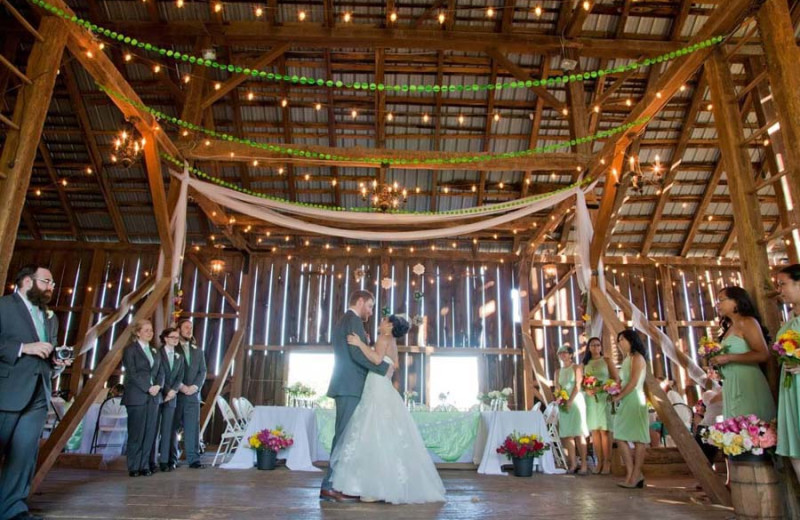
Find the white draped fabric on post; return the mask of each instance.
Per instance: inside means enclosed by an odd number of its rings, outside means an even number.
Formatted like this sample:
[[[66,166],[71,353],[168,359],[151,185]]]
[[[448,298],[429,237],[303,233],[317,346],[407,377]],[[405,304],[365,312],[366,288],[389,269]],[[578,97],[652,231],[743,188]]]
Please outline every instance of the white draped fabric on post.
[[[588,211],[583,193],[577,193],[576,202],[576,219],[578,243],[576,249],[576,270],[579,285],[582,291],[590,289],[591,266],[589,255],[590,247],[593,235],[593,226]],[[662,351],[666,357],[677,364],[682,365],[673,342],[663,331],[656,327],[657,334],[652,334],[646,325],[647,317],[630,301],[632,312],[631,322],[634,328],[660,344]],[[690,378],[702,386],[706,384],[707,376],[703,369],[693,360],[689,360],[686,370]],[[603,264],[601,259],[598,268],[598,285],[605,296],[606,293]],[[592,336],[598,336],[602,328],[602,320],[595,317],[592,321]]]

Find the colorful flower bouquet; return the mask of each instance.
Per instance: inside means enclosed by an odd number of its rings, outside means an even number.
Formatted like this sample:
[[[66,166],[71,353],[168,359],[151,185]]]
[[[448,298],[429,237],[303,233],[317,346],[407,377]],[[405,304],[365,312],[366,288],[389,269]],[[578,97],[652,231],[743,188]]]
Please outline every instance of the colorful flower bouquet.
[[[508,459],[517,458],[522,459],[540,457],[548,447],[539,436],[532,434],[520,434],[514,432],[508,435],[504,441],[496,450],[496,453],[506,455]]]
[[[594,396],[595,400],[599,400],[597,394],[603,391],[602,384],[598,378],[594,376],[590,375],[585,375],[582,381],[582,387],[587,395]]]
[[[297,382],[292,385],[285,388],[285,393],[287,400],[287,406],[294,407],[309,408],[313,407],[313,399],[316,394],[315,390],[309,386],[299,382]]]
[[[797,366],[800,362],[800,333],[791,329],[779,336],[772,347],[773,352],[777,355],[779,361],[787,366]],[[784,374],[784,379],[783,383],[785,388],[790,388],[793,380],[793,375],[788,372]]]
[[[700,357],[705,363],[703,364],[709,368],[709,374],[713,379],[718,380],[723,380],[722,370],[711,368],[710,360],[714,357],[726,353],[728,349],[724,347],[718,342],[706,336],[705,336],[700,339],[700,345],[697,352]]]
[[[616,403],[613,398],[621,393],[622,389],[619,383],[612,379],[609,379],[604,382],[602,386],[602,390],[608,394],[608,399],[611,403],[611,415],[616,414]]]
[[[722,450],[725,455],[736,456],[746,453],[751,453],[755,455],[762,455],[765,450],[776,447],[777,435],[774,423],[768,423],[751,414],[746,416],[740,416],[719,422],[705,429],[701,435],[704,442]]]
[[[283,430],[283,426],[277,426],[273,429],[264,429],[250,436],[248,440],[248,447],[256,451],[272,451],[276,453],[283,449],[287,448],[293,445],[293,440],[292,435]]]
[[[555,401],[558,407],[563,409],[566,405],[569,400],[570,396],[564,389],[559,389],[554,395]]]

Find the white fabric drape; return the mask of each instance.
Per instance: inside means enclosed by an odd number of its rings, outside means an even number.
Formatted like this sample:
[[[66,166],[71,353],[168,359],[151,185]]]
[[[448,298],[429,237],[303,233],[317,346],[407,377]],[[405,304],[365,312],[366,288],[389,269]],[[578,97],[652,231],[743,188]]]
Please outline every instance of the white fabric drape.
[[[590,286],[591,268],[589,252],[593,235],[593,227],[582,192],[576,195],[576,222],[578,243],[576,249],[576,271],[579,285],[582,291],[588,290]],[[662,351],[666,357],[677,364],[682,365],[674,344],[665,333],[656,327],[657,334],[651,334],[649,328],[645,326],[648,318],[630,301],[632,312],[632,326],[636,329],[660,344]],[[689,360],[689,364],[686,368],[690,378],[700,385],[705,385],[707,378],[705,371],[693,360]],[[602,330],[602,319],[598,313],[594,313],[591,326],[591,335],[599,337]],[[598,266],[598,286],[605,296],[606,291],[602,258]]]
[[[279,226],[306,232],[338,237],[370,241],[416,241],[441,238],[449,238],[474,232],[500,225],[546,209],[555,205],[581,191],[580,186],[557,192],[543,198],[535,198],[513,210],[506,207],[489,206],[484,215],[506,212],[504,214],[481,220],[452,227],[436,227],[413,231],[371,231],[339,228],[317,224],[298,219],[275,211],[276,201],[255,197],[210,183],[190,178],[185,171],[180,177],[183,184],[187,184],[198,192],[221,205],[250,216]],[[370,213],[326,210],[281,203],[281,209],[294,213],[337,221],[350,222],[385,222],[390,226],[401,224],[434,224],[442,221],[444,216],[448,219],[472,219],[482,215],[472,213],[453,215],[423,215]]]

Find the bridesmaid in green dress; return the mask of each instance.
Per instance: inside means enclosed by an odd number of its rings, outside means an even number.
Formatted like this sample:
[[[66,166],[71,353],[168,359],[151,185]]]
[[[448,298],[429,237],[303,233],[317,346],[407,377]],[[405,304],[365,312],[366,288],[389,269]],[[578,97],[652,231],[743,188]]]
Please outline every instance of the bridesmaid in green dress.
[[[568,473],[577,473],[576,444],[580,455],[581,467],[579,474],[588,475],[587,456],[587,449],[584,438],[588,435],[588,429],[586,423],[586,412],[584,399],[581,390],[581,385],[583,374],[582,366],[573,363],[574,348],[563,346],[556,352],[561,362],[561,368],[557,369],[555,374],[556,388],[557,392],[562,389],[570,396],[568,401],[559,411],[559,436],[562,442],[567,449],[569,461]]]
[[[589,396],[584,389],[586,408],[587,426],[590,432],[594,452],[597,463],[594,473],[611,474],[611,450],[613,417],[610,413],[611,409],[606,393],[601,391]],[[593,336],[589,341],[582,362],[584,366],[584,373],[586,377],[593,376],[597,378],[601,384],[611,378],[619,383],[619,376],[616,367],[609,358],[604,357],[601,339]]]
[[[710,365],[718,367],[722,376],[723,398],[723,415],[725,419],[752,414],[765,421],[770,421],[776,418],[775,404],[766,378],[758,364],[768,362],[770,355],[768,348],[769,334],[761,322],[760,316],[748,293],[740,287],[730,286],[721,290],[718,296],[717,311],[721,318],[722,330],[720,337],[721,344],[728,347],[728,352],[714,357],[709,360]]]
[[[621,451],[626,469],[626,478],[624,482],[617,482],[618,486],[626,488],[644,488],[642,468],[647,446],[650,439],[648,409],[643,387],[646,375],[646,351],[640,335],[634,329],[627,329],[620,332],[617,337],[617,343],[625,357],[621,371],[621,379],[622,391],[612,399],[618,405],[613,427],[614,437]],[[634,443],[633,455],[628,443]]]
[[[796,475],[800,479],[800,366],[790,367],[783,363],[779,382],[778,417],[777,425],[778,433],[777,453],[790,459]],[[792,306],[792,313],[789,320],[779,329],[778,336],[791,329],[800,332],[800,264],[794,264],[781,269],[777,275],[776,283],[779,296],[782,301]],[[783,383],[785,377],[792,377],[791,387],[786,388]]]

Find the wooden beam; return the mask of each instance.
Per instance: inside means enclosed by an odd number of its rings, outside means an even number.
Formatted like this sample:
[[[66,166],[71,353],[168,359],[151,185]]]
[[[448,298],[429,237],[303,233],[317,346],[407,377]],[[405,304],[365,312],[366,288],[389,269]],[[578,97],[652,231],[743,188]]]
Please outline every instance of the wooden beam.
[[[398,30],[388,31],[379,27],[362,24],[339,24],[333,29],[304,22],[286,22],[265,32],[262,21],[230,21],[222,25],[201,21],[176,21],[165,24],[130,20],[104,23],[104,27],[156,44],[191,45],[196,37],[211,34],[213,43],[221,45],[247,46],[291,43],[292,48],[335,49],[347,48],[392,49],[399,48],[469,52],[484,52],[493,47],[506,53],[539,54],[561,53],[564,49],[575,48],[585,57],[625,58],[635,59],[645,51],[647,58],[677,50],[685,46],[685,42],[662,41],[649,39],[594,37],[580,37],[564,41],[560,32],[551,35],[530,31],[515,30],[513,38],[493,30],[480,30],[473,26],[446,31],[438,27],[413,28],[413,23]]]
[[[38,145],[38,151],[41,156],[51,182],[54,186],[58,194],[59,199],[71,231],[76,240],[82,240],[86,238],[81,231],[75,214],[67,196],[64,186],[59,178],[47,145],[42,139]]]
[[[725,169],[733,210],[744,284],[760,311],[765,325],[770,330],[777,330],[780,323],[778,308],[770,294],[774,291],[766,249],[758,241],[765,234],[759,207],[753,204],[750,192],[754,184],[749,153],[739,145],[744,139],[743,127],[730,69],[721,52],[717,49],[706,63],[706,67],[712,99],[714,119],[717,123],[722,161]],[[771,357],[768,373],[773,392],[777,389],[777,366]]]
[[[336,118],[334,94],[333,89],[327,89],[327,114],[328,146],[332,148],[337,148],[338,141],[336,129]],[[385,91],[376,91],[377,114],[376,119],[377,135],[376,139],[380,141],[384,139],[385,131]],[[342,187],[339,178],[339,169],[335,166],[331,166],[331,174],[336,183],[334,187],[334,204],[341,207],[342,201]],[[331,57],[331,51],[326,49],[325,54],[326,71],[327,77],[332,77],[333,73]],[[383,52],[376,51],[376,74],[380,72],[382,75],[383,59]]]
[[[529,294],[531,290],[530,275],[530,264],[526,261],[521,261],[519,271],[520,289],[519,293],[523,344],[523,358],[528,361],[527,366],[529,366],[536,380],[540,392],[549,403],[553,400],[553,395],[550,387],[552,382],[548,380],[543,362],[533,339],[533,331],[530,325]],[[526,394],[526,400],[533,400],[528,398]]]
[[[680,0],[680,5],[678,15],[674,17],[670,31],[670,40],[676,41],[681,39],[680,38],[682,30],[688,18],[692,5],[692,0]]]
[[[528,321],[532,321],[536,319],[534,315],[540,311],[554,295],[568,283],[569,283],[571,277],[575,272],[575,268],[574,266],[567,271],[553,287],[549,289],[547,293],[528,311],[529,317]],[[527,322],[523,320],[523,324]]]
[[[242,83],[252,78],[252,76],[241,73],[234,75],[222,84],[220,89],[216,89],[199,103],[199,108],[201,112],[213,104]],[[260,70],[266,67],[279,58],[292,46],[288,43],[278,43],[268,53],[251,62],[248,66],[251,70]]]
[[[697,443],[676,412],[668,398],[653,375],[648,370],[645,381],[645,389],[649,396],[658,416],[669,430],[677,447],[690,469],[713,503],[731,506],[731,497],[723,482],[714,472]],[[592,287],[591,296],[595,307],[602,316],[606,325],[617,334],[626,328],[619,319],[599,287]],[[653,342],[661,348],[657,340]]]
[[[475,152],[465,153],[405,150],[372,149],[356,147],[347,148],[346,155],[353,159],[348,161],[316,159],[294,156],[288,157],[277,152],[271,152],[238,143],[214,139],[210,139],[210,146],[201,146],[202,141],[181,142],[178,146],[180,150],[187,158],[203,161],[249,162],[255,159],[264,164],[289,165],[300,163],[305,166],[335,166],[381,168],[383,164],[361,159],[373,158],[420,160],[452,159],[475,156]],[[500,158],[474,163],[458,163],[390,164],[387,168],[425,170],[474,170],[478,168],[489,171],[512,171],[517,170],[540,171],[576,171],[577,167],[583,167],[588,163],[589,157],[577,154],[556,152],[529,155],[525,157],[504,159]],[[331,147],[294,144],[290,146],[295,150],[337,155],[342,154],[342,149]],[[284,135],[291,137],[291,130]]]
[[[105,261],[106,257],[105,251],[98,249],[94,249],[92,255],[92,260],[86,285],[84,289],[78,325],[78,332],[76,337],[81,339],[85,338],[95,314],[94,309],[94,301],[99,291],[93,290],[102,284],[106,265]],[[74,396],[79,394],[83,386],[83,376],[82,372],[84,368],[87,355],[83,354],[79,351],[75,353],[75,358],[72,366],[68,369],[70,373],[69,385],[70,395]]]
[[[53,465],[69,439],[101,392],[109,377],[117,368],[121,360],[124,348],[131,339],[134,325],[139,320],[149,318],[155,310],[156,306],[168,291],[172,283],[169,278],[162,278],[155,284],[151,293],[138,309],[131,322],[120,335],[98,365],[82,392],[78,395],[39,452],[38,466],[31,485],[31,493],[35,493],[38,488]]]
[[[533,79],[532,75],[521,67],[515,64],[508,59],[505,54],[497,48],[489,48],[486,52],[496,63],[497,65],[506,70],[519,81],[525,81]],[[539,86],[535,87],[529,87],[536,95],[544,100],[545,104],[554,108],[560,113],[565,105],[560,101],[544,87]]]
[[[240,290],[240,302],[237,306],[238,326],[227,346],[223,360],[218,372],[205,399],[200,416],[200,436],[202,436],[208,424],[216,404],[216,399],[221,393],[234,361],[244,341],[244,337],[249,327],[251,278],[248,267],[246,267],[241,279]],[[248,262],[245,258],[245,265],[248,266]],[[241,364],[236,369],[241,370]]]
[[[786,178],[795,207],[800,201],[800,122],[800,79],[796,73],[800,57],[800,53],[794,37],[794,30],[786,0],[767,0],[757,14],[757,21],[771,86],[771,91],[775,105],[777,118],[780,122],[780,134],[785,146],[786,159],[784,167],[792,172]]]
[[[658,272],[660,281],[659,288],[661,292],[661,300],[663,303],[663,316],[666,323],[666,334],[672,341],[679,359],[678,363],[672,362],[672,371],[676,378],[680,391],[685,394],[686,388],[690,383],[687,377],[688,366],[692,363],[686,352],[686,346],[683,342],[679,333],[677,321],[677,315],[670,267],[665,265],[658,266]],[[614,289],[610,294],[614,300],[619,302],[621,298],[621,294]],[[627,303],[622,307],[630,312],[630,308]]]
[[[225,299],[232,308],[238,312],[240,304],[237,301],[224,287],[214,275],[208,269],[205,265],[194,253],[188,252],[186,256],[197,268],[200,272]]]
[[[622,166],[624,164],[625,148],[617,150],[606,172],[604,188],[599,210],[595,219],[593,239],[590,248],[590,266],[592,270],[597,270],[600,259],[610,240],[611,231],[610,227],[618,200],[618,193],[625,194],[625,190],[619,190],[621,184]],[[624,188],[627,188],[627,180]]]
[[[44,39],[38,31],[26,20],[24,16],[20,14],[18,10],[7,0],[0,0],[0,4],[4,5],[5,7],[20,24],[39,42],[44,42]]]
[[[578,1],[574,9],[565,29],[565,36],[570,39],[575,38],[580,35],[585,21],[590,13],[593,6],[590,2],[590,10],[583,9],[583,2]]]
[[[49,35],[46,41],[34,43],[27,62],[26,72],[34,79],[32,84],[22,86],[17,96],[13,119],[19,130],[12,129],[7,132],[0,157],[0,281],[6,278],[19,227],[22,211],[30,181],[32,169],[51,99],[67,36],[66,28],[67,22],[53,16],[45,16],[39,26],[39,32]]]
[[[171,265],[172,257],[175,252],[171,230],[163,176],[161,168],[161,159],[159,155],[157,142],[153,133],[143,134],[146,140],[144,150],[144,159],[153,206],[157,229],[160,240],[161,247],[166,259],[165,266]]]
[[[75,62],[62,65],[65,84],[74,110],[77,116],[80,130],[83,136],[93,170],[108,210],[109,216],[119,241],[124,243],[129,241],[125,223],[116,200],[113,186],[104,167],[102,156],[95,137],[92,133],[91,124],[86,107],[86,101],[81,92],[76,77]]]
[[[717,187],[722,177],[723,172],[724,172],[721,159],[717,164],[709,180],[701,201],[695,212],[694,216],[679,256],[686,256],[691,248],[693,244],[696,235],[705,218],[705,214],[711,202]]]

